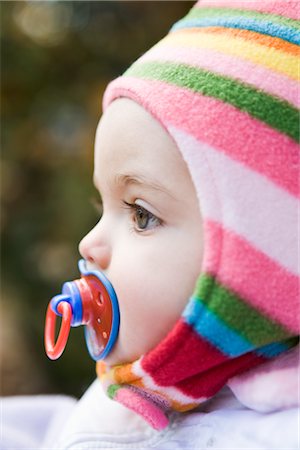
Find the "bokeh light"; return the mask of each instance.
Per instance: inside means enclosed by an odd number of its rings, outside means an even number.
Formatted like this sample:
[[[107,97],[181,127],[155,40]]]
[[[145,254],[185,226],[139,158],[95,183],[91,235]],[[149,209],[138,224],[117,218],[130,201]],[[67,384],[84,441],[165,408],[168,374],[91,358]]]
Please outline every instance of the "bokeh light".
[[[72,2],[55,1],[47,2],[43,2],[18,2],[14,7],[13,14],[13,18],[17,26],[31,39],[38,44],[46,46],[51,46],[60,44],[67,35],[72,22],[73,8]]]

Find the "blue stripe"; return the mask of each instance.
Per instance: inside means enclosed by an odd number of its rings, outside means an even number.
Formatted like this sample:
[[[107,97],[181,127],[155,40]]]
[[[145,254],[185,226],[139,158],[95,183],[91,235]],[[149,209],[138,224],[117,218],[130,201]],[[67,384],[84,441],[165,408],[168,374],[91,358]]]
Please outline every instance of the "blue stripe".
[[[185,28],[217,26],[221,26],[230,28],[243,29],[256,32],[283,39],[291,43],[299,45],[300,43],[300,33],[296,29],[283,24],[273,23],[266,20],[262,21],[254,18],[250,19],[246,17],[204,17],[206,18],[184,19],[176,23],[170,30],[174,31]]]
[[[253,344],[228,327],[224,322],[211,311],[198,299],[194,297],[191,297],[183,313],[183,318],[188,325],[192,326],[195,331],[218,349],[229,357],[236,357],[254,350],[256,354],[267,358],[271,358],[276,356],[287,350],[290,347],[284,343],[272,343],[256,349]]]
[[[212,312],[206,308],[204,304],[197,299],[192,297],[190,300],[183,313],[183,317],[186,323],[193,327],[196,332],[207,340],[222,352],[230,357],[235,357],[248,352],[254,349],[254,345],[249,342],[231,329]]]
[[[284,352],[290,348],[291,347],[283,343],[271,343],[256,350],[256,352],[259,356],[263,356],[268,358],[272,358],[279,355]]]

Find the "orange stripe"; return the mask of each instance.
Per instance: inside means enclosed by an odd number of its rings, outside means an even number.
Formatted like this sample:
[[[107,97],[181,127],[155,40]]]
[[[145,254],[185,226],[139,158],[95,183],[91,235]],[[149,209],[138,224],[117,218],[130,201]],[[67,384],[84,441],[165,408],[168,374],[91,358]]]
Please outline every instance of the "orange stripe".
[[[197,27],[187,29],[175,31],[174,33],[191,34],[200,33],[209,34],[213,34],[222,35],[241,38],[247,41],[251,41],[269,48],[273,48],[292,55],[297,56],[300,54],[300,49],[298,45],[285,41],[282,39],[261,34],[253,31],[236,29],[227,28],[221,27],[206,27],[205,30]]]
[[[104,361],[100,360],[101,361],[97,361],[96,366],[96,372],[98,376],[99,377],[100,377],[106,373],[106,365]]]
[[[163,391],[163,386],[161,391],[153,389],[148,389],[144,384],[142,379],[138,379],[140,380],[135,381],[131,384],[145,391],[146,392],[157,394],[158,397],[162,397],[166,399],[169,403],[172,409],[176,411],[183,412],[193,409],[198,406],[198,403],[194,402],[186,404],[182,404],[182,403],[173,399],[164,392]]]
[[[120,384],[127,383],[125,384],[131,383],[135,381],[139,378],[137,375],[132,372],[132,364],[129,363],[129,364],[117,366],[112,369],[113,373],[113,377],[116,383]]]
[[[180,412],[185,412],[195,408],[200,405],[198,404],[200,403],[192,403],[186,404],[184,405],[176,401],[173,401],[172,399],[171,404],[173,410]]]
[[[102,361],[98,361],[96,364],[96,373],[100,378],[104,376],[108,379],[117,384],[130,383],[138,379],[138,376],[133,373],[131,369],[132,369],[132,365],[130,362],[129,364],[116,366],[111,369],[107,368],[106,364]]]

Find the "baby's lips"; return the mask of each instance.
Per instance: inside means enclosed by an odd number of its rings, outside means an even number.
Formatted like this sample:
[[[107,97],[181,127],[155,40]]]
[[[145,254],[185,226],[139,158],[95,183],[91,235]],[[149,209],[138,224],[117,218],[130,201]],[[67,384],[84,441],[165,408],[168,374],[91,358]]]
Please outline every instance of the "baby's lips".
[[[64,351],[68,338],[71,326],[85,325],[85,336],[88,349],[91,356],[94,360],[104,359],[111,351],[116,341],[118,335],[120,319],[118,302],[116,294],[112,285],[102,272],[95,270],[87,270],[85,260],[79,260],[79,268],[81,272],[81,278],[73,281],[64,283],[61,294],[53,297],[48,306],[46,315],[45,332],[45,347],[47,356],[51,359],[58,359]],[[60,330],[55,343],[55,335],[56,321],[58,316],[62,317]]]

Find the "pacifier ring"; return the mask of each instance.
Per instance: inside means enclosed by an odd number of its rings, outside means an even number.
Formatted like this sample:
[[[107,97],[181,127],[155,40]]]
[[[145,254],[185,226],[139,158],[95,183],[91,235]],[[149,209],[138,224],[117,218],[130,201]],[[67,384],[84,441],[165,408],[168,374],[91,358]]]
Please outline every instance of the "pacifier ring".
[[[50,303],[48,306],[46,315],[45,336],[44,335],[45,342],[45,347],[47,355],[51,360],[55,360],[59,358],[62,354],[66,346],[71,326],[72,316],[72,310],[71,305],[67,302],[63,301],[58,304],[57,308],[58,312],[62,315],[61,320],[61,325],[57,339],[55,344],[55,340],[56,324],[57,315],[52,308]]]

